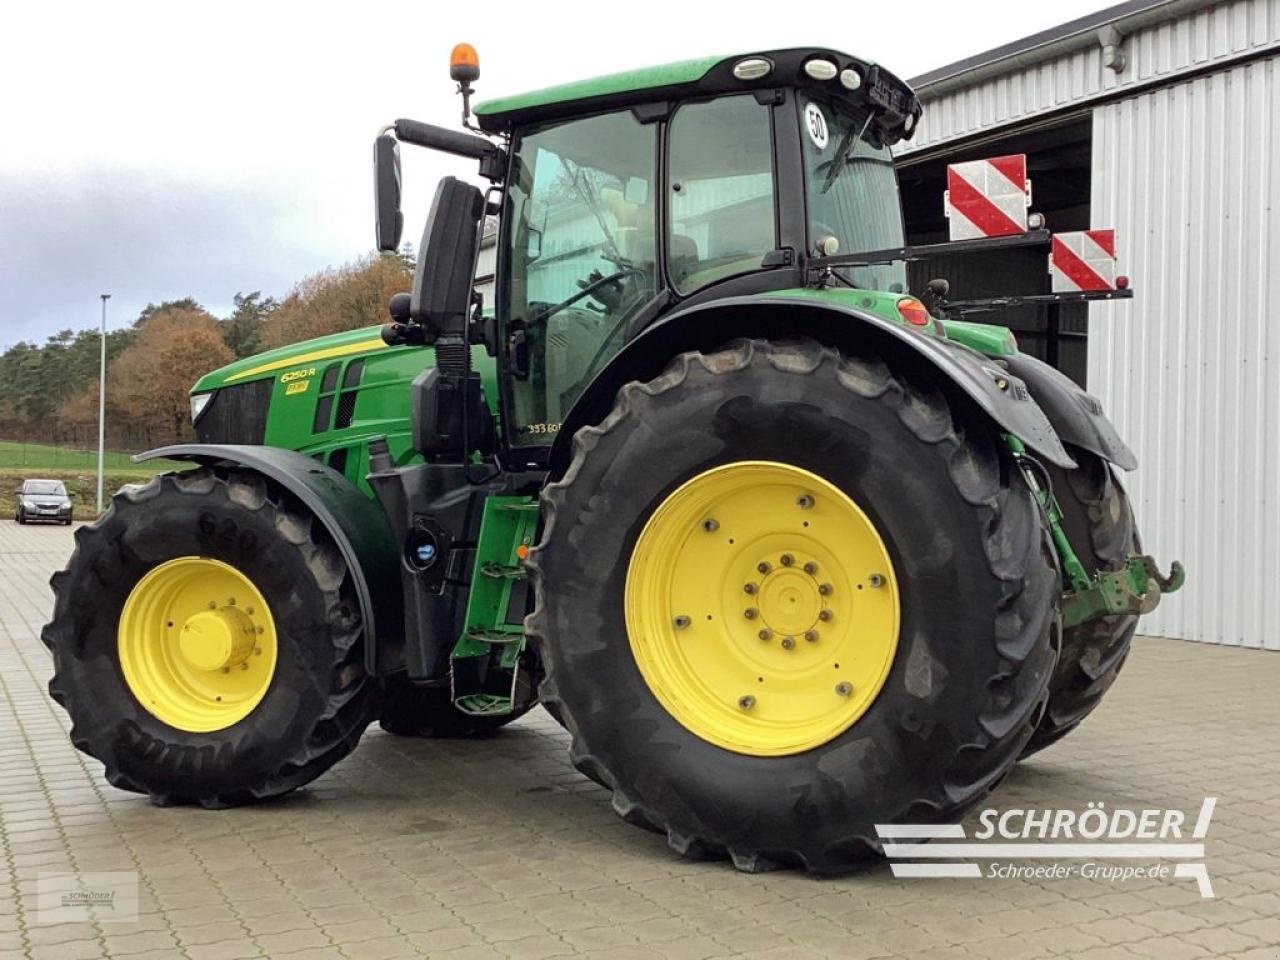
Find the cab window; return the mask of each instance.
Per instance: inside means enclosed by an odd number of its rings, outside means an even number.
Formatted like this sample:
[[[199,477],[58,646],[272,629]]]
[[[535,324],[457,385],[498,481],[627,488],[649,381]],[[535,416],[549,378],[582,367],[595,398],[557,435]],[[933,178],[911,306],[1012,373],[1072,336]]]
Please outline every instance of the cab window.
[[[542,127],[518,138],[508,210],[507,297],[508,331],[518,346],[508,357],[515,444],[549,444],[570,407],[592,377],[626,342],[629,320],[656,294],[656,125],[642,125],[629,110]]]
[[[769,108],[757,102],[752,94],[683,105],[676,111],[670,123],[668,207],[670,215],[667,268],[674,287],[684,295],[725,277],[759,269],[764,256],[776,248],[773,159]]]

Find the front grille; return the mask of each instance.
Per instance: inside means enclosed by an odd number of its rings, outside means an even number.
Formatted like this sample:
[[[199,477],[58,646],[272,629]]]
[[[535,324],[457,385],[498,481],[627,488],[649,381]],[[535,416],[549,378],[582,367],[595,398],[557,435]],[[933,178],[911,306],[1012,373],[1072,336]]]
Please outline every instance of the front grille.
[[[196,437],[203,443],[238,444],[262,444],[264,440],[274,378],[264,379],[224,387],[215,391],[195,426]]]

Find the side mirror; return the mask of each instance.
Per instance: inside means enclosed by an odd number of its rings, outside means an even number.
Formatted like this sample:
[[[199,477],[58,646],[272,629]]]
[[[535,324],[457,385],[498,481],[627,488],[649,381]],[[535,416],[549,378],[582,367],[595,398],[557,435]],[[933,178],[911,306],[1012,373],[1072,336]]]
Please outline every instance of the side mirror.
[[[381,251],[392,252],[398,250],[403,228],[403,216],[400,209],[401,199],[401,171],[398,144],[395,138],[389,134],[382,134],[375,140],[374,157],[374,176],[377,248]]]
[[[484,196],[478,188],[452,177],[444,177],[438,186],[425,227],[415,269],[409,312],[411,319],[426,327],[428,343],[443,334],[463,334],[471,308],[475,265],[484,210]]]

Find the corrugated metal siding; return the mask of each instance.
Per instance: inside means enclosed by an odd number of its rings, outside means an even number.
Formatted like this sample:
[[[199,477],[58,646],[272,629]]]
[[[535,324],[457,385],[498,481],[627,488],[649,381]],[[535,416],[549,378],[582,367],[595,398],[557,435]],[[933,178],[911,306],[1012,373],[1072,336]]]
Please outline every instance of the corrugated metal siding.
[[[920,91],[926,109],[915,139],[895,148],[895,154],[901,156],[943,142],[1083,103],[1093,98],[1120,93],[1129,87],[1207,67],[1280,44],[1280,0],[1237,0],[1229,3],[1205,4],[1206,9],[1173,21],[1137,31],[1123,42],[1128,65],[1119,75],[1101,65],[1101,51],[1096,45],[1027,68],[1013,68],[1007,73],[932,99],[926,87]]]
[[[1140,458],[1141,467],[1126,478],[1148,550],[1164,560],[1180,556],[1189,566],[1188,586],[1141,622],[1143,633],[1280,650],[1280,327],[1271,293],[1280,294],[1280,59],[1271,57],[1098,108],[1094,113],[1092,222],[1117,228],[1121,268],[1134,279],[1134,301],[1093,304],[1090,317],[1089,384]],[[1232,22],[1248,4],[1232,4]],[[1274,28],[1275,3],[1267,10]]]

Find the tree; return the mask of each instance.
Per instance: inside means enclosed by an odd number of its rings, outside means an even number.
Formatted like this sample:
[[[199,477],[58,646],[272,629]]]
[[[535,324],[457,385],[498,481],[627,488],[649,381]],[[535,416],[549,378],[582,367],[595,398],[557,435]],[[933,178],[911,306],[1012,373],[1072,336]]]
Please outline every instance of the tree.
[[[218,322],[223,341],[237,359],[246,357],[260,351],[264,324],[278,305],[277,301],[270,297],[263,298],[260,290],[245,294],[239,292],[234,295],[234,309],[230,317]]]
[[[372,255],[340,268],[323,271],[306,278],[295,287],[268,319],[264,332],[264,346],[278,346],[333,333],[386,322],[388,301],[393,294],[407,290],[411,284],[412,273],[399,253]]]

